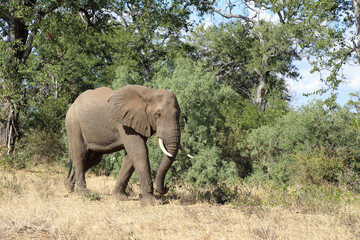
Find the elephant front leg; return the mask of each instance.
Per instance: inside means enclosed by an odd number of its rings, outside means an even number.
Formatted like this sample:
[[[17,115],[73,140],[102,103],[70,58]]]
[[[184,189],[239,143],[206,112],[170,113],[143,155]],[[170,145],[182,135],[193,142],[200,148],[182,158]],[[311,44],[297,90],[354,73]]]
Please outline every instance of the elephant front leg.
[[[155,203],[155,198],[153,194],[153,184],[151,176],[149,159],[148,158],[148,150],[146,144],[146,138],[140,135],[131,129],[127,128],[127,132],[123,131],[123,132],[120,131],[122,138],[124,142],[125,148],[130,159],[132,160],[133,166],[138,174],[139,177],[142,196],[141,203],[147,205],[151,205]]]
[[[128,200],[128,196],[125,191],[129,181],[135,169],[132,161],[128,154],[126,155],[123,160],[119,174],[115,185],[114,194],[119,200],[124,201]]]
[[[153,194],[154,191],[153,184],[151,176],[150,165],[147,154],[144,155],[141,152],[142,149],[137,149],[139,150],[132,155],[135,157],[129,156],[132,158],[134,167],[139,177],[142,197],[141,198],[141,203],[144,205],[153,205],[155,202],[155,198]],[[145,144],[145,149],[146,153],[147,153],[147,148]]]
[[[144,205],[153,205],[155,202],[155,198],[153,194],[154,191],[153,186],[152,178],[151,177],[150,166],[148,158],[144,159],[146,160],[139,160],[134,162],[135,166],[135,170],[136,170],[139,176],[141,191],[142,192],[141,203]]]

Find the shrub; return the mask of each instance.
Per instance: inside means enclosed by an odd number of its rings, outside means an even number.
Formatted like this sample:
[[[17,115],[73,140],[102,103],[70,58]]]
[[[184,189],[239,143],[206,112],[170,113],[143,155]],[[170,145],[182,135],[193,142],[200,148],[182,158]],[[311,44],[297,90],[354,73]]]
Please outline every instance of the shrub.
[[[300,174],[302,182],[309,183],[315,183],[319,184],[324,181],[333,183],[341,182],[341,176],[359,171],[360,155],[360,131],[352,123],[355,117],[346,106],[330,109],[321,101],[316,101],[309,104],[296,111],[292,111],[277,120],[274,124],[262,127],[251,132],[247,139],[251,151],[251,155],[256,171],[255,176],[261,176],[266,177],[270,180],[279,179],[274,176],[288,176],[290,177],[280,178],[282,184],[286,183],[291,180],[295,182]],[[353,177],[358,178],[357,174]]]
[[[26,132],[24,139],[23,139],[26,151],[37,160],[43,161],[48,163],[53,161],[57,161],[58,157],[62,155],[64,151],[64,147],[61,141],[60,141],[62,134],[60,131],[56,132],[51,132],[39,130],[31,129],[27,134]]]
[[[330,155],[326,152],[324,147],[308,152],[299,152],[294,155],[295,160],[297,168],[294,172],[296,173],[296,177],[301,179],[302,182],[307,182],[311,184],[315,184],[319,185],[325,181],[332,182],[339,182],[339,178],[343,172],[347,171],[349,169],[346,165],[346,153],[342,153],[335,155]]]
[[[209,184],[213,185],[223,181],[231,182],[237,176],[235,163],[221,160],[222,149],[218,147],[219,138],[218,140],[219,130],[224,126],[224,119],[221,113],[221,104],[225,102],[233,100],[236,96],[235,92],[230,88],[216,82],[216,77],[214,73],[207,72],[198,64],[193,62],[189,59],[180,57],[172,64],[166,64],[162,66],[158,66],[157,72],[151,85],[156,88],[161,88],[168,89],[176,95],[182,110],[181,116],[182,146],[195,156],[193,160],[187,159],[181,154],[179,154],[176,161],[171,169],[171,176],[178,177],[177,179],[197,185]]]

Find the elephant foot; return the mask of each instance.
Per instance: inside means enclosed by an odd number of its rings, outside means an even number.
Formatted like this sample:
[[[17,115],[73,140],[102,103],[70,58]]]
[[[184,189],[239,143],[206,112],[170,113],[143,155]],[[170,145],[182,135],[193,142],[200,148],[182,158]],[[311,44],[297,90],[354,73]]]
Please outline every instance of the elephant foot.
[[[163,187],[156,190],[160,193],[160,194],[165,195],[167,192],[168,194],[169,188],[165,187]]]
[[[128,201],[129,199],[126,193],[124,192],[114,192],[114,195],[116,198],[117,199],[120,201]]]
[[[90,190],[89,190],[85,187],[80,187],[76,186],[75,190],[77,191],[75,192],[81,195],[85,195],[91,193]]]
[[[145,196],[143,195],[141,199],[141,205],[146,206],[152,206],[156,204],[157,203],[155,198],[154,195],[145,195]]]
[[[64,183],[66,190],[70,193],[74,192],[75,186],[75,184],[70,182],[68,179],[65,179]]]

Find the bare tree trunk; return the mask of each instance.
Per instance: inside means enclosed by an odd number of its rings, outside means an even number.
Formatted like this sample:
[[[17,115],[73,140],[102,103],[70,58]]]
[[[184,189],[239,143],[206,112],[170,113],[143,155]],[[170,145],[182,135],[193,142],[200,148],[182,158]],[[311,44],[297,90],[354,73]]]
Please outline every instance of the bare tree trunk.
[[[353,4],[356,24],[356,34],[357,38],[356,39],[356,43],[354,40],[354,49],[357,55],[357,58],[360,64],[360,0],[353,0]]]
[[[260,75],[259,80],[259,84],[257,90],[256,97],[255,101],[259,108],[262,112],[265,112],[266,106],[266,100],[264,98],[265,94],[265,90],[264,88],[266,84],[265,77],[262,75]]]
[[[0,127],[0,134],[1,140],[0,144],[5,147],[3,154],[8,155],[12,152],[14,151],[15,143],[17,139],[18,135],[18,119],[19,115],[17,109],[15,105],[8,102],[4,102],[2,105],[2,109],[6,117],[1,119],[3,120],[2,121]]]
[[[13,6],[9,8],[8,19],[9,36],[3,50],[6,54],[6,58],[2,67],[3,79],[1,79],[2,101],[0,107],[0,111],[2,115],[0,118],[0,133],[1,145],[6,147],[5,154],[8,155],[14,151],[16,141],[19,135],[19,113],[23,105],[24,97],[21,90],[22,86],[23,78],[19,65],[24,65],[30,53],[24,46],[29,45],[30,48],[32,46],[27,43],[29,32],[24,21],[18,18],[15,13],[15,7]]]

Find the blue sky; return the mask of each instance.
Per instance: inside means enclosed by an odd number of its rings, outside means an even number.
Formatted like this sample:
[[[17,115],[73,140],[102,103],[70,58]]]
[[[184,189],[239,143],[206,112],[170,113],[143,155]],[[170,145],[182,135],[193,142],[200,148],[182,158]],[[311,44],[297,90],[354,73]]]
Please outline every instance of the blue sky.
[[[299,70],[301,77],[298,81],[288,80],[288,84],[290,92],[293,97],[293,106],[300,106],[305,104],[315,98],[318,99],[326,99],[330,94],[326,94],[322,96],[318,95],[312,95],[308,97],[303,96],[304,93],[310,93],[320,89],[320,88],[324,86],[320,79],[320,75],[318,72],[314,73],[310,73],[312,68],[310,64],[305,59],[295,63]],[[343,105],[347,103],[350,99],[349,94],[360,91],[360,66],[354,63],[353,64],[349,63],[342,68],[342,73],[344,74],[345,80],[340,86],[338,90],[338,94],[337,103]],[[327,74],[323,73],[323,78]]]

